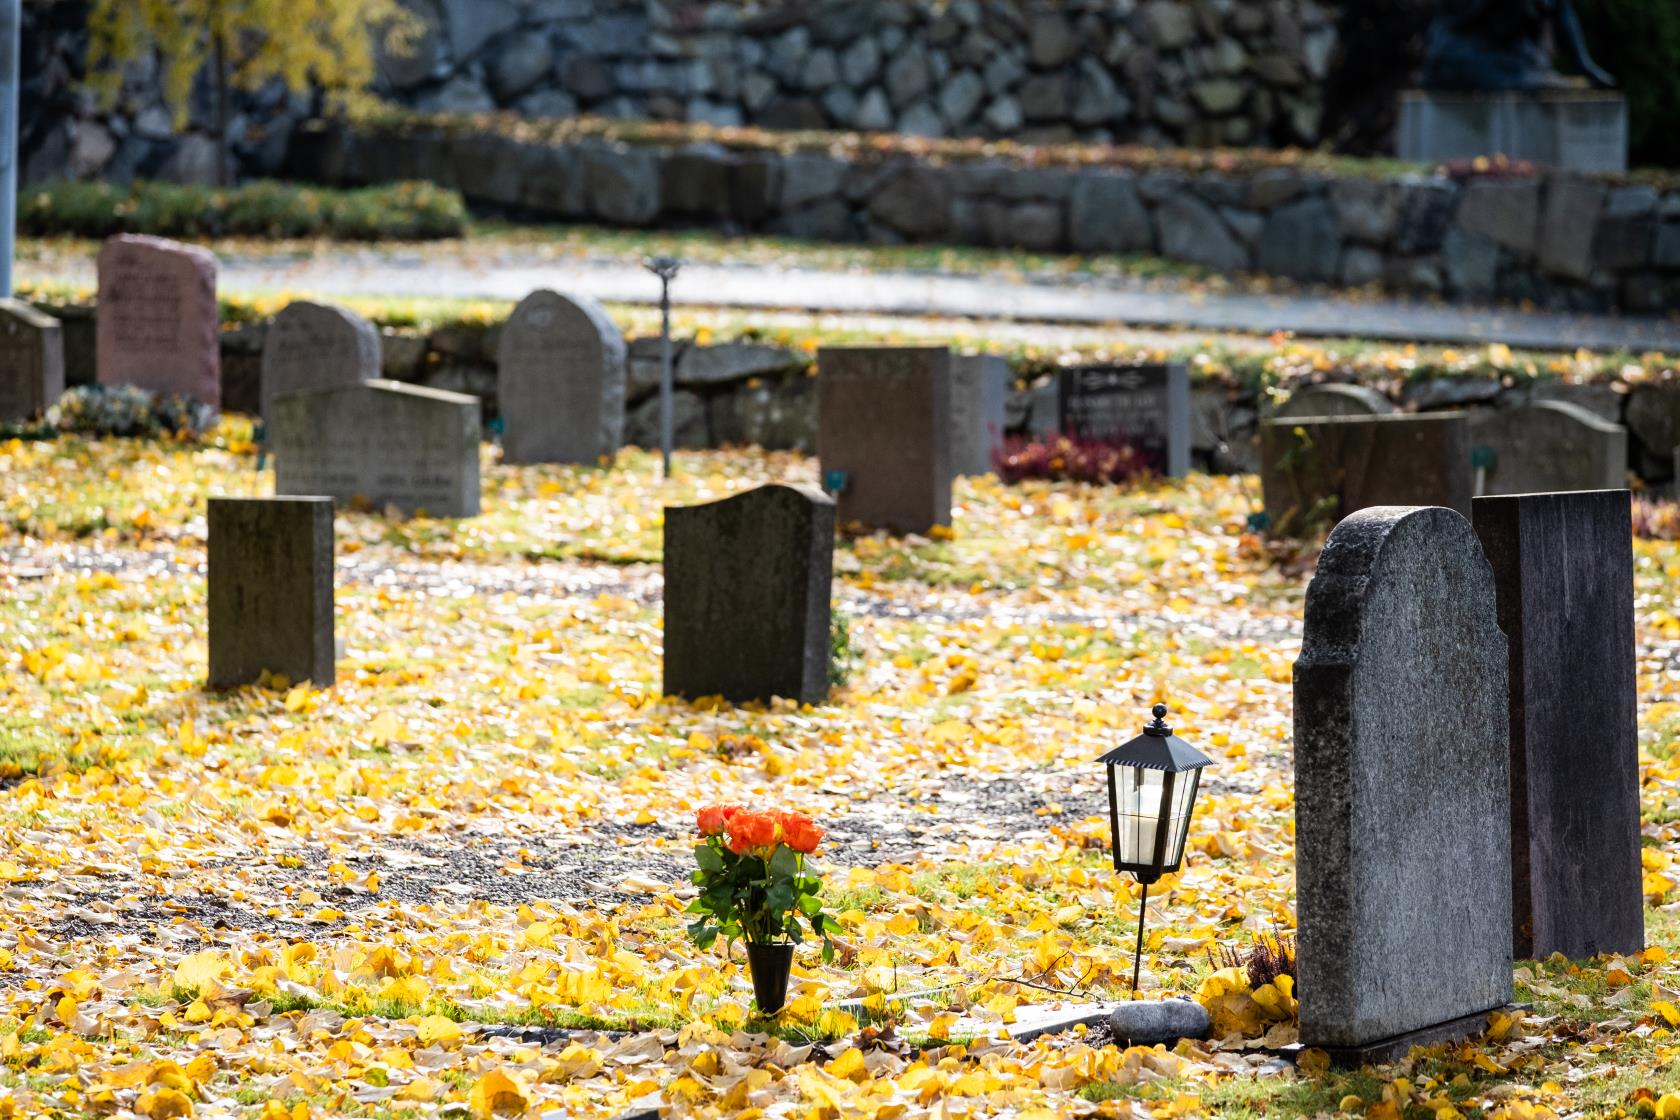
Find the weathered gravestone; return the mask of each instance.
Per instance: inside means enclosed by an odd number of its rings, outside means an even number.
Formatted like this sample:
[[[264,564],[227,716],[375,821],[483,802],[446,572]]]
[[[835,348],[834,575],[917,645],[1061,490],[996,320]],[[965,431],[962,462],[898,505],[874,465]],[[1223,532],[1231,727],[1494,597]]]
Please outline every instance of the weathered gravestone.
[[[296,682],[308,680],[326,688],[335,682],[333,501],[328,497],[245,498],[210,498],[208,502],[208,571],[209,685],[218,689],[256,682],[265,671]]]
[[[261,363],[262,414],[267,418],[272,401],[282,394],[303,390],[358,384],[380,378],[382,345],[377,328],[355,313],[339,306],[302,301],[289,304],[273,320],[264,339]]]
[[[1274,416],[1280,418],[1388,415],[1396,411],[1394,404],[1382,393],[1364,386],[1335,383],[1308,384],[1294,390],[1283,404],[1276,409]]]
[[[783,696],[807,703],[822,703],[829,691],[830,611],[835,502],[820,490],[772,484],[705,505],[665,508],[664,534],[664,693],[691,698],[718,694],[735,703]]]
[[[945,348],[824,348],[819,351],[818,404],[818,452],[825,488],[837,495],[837,516],[842,525],[857,523],[898,533],[921,533],[950,522],[952,475],[950,462],[951,356]]]
[[[1331,532],[1306,596],[1302,649],[1294,668],[1294,704],[1300,1041],[1345,1062],[1387,1060],[1424,1041],[1481,1032],[1485,1013],[1509,1002],[1512,990],[1506,639],[1497,626],[1494,579],[1470,523],[1452,510],[1435,507],[1377,507],[1353,513]]]
[[[1560,401],[1541,401],[1511,409],[1479,410],[1471,414],[1471,436],[1481,495],[1504,495],[1564,491],[1615,489],[1626,485],[1628,468],[1627,430],[1620,425],[1608,422],[1577,405]]]
[[[1519,958],[1542,959],[1557,951],[1571,958],[1638,951],[1644,944],[1640,826],[1631,498],[1627,489],[1476,498],[1474,524],[1492,569],[1498,598],[1498,621],[1509,638],[1512,886],[1514,953]]]
[[[1261,473],[1265,508],[1274,531],[1284,535],[1309,533],[1365,507],[1384,505],[1443,505],[1468,516],[1472,494],[1472,467],[1469,429],[1466,414],[1454,412],[1417,415],[1346,417],[1309,417],[1261,422]]]
[[[480,511],[480,402],[476,397],[376,379],[362,384],[296,392],[274,399],[268,439],[275,461],[277,494],[325,494],[341,502],[364,501],[377,507],[394,506],[406,515],[422,511],[436,517],[473,517]]]
[[[57,320],[20,301],[0,298],[0,422],[28,420],[41,415],[59,399],[64,390],[64,361],[62,331]]]
[[[589,298],[539,290],[522,299],[503,328],[499,348],[498,391],[504,460],[511,463],[592,463],[617,452],[623,439],[627,344],[600,304]]]
[[[952,473],[958,475],[985,475],[994,469],[994,453],[1002,444],[1007,399],[1011,374],[1008,362],[1001,357],[990,355],[953,355],[951,359],[951,441]]]
[[[1181,477],[1189,473],[1192,436],[1188,372],[1182,363],[1166,364],[1080,367],[1058,371],[1059,414],[1062,434],[1082,440],[1133,444],[1149,457],[1154,468],[1172,477]]]
[[[216,290],[217,260],[208,250],[150,236],[119,235],[106,240],[98,256],[97,379],[100,384],[137,386],[160,394],[189,396],[214,408],[220,408],[220,338]]]

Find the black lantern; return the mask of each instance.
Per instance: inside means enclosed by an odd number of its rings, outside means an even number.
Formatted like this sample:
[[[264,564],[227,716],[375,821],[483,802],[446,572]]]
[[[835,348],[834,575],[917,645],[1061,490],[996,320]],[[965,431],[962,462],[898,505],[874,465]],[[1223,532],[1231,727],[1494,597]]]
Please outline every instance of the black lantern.
[[[1139,982],[1148,886],[1181,865],[1202,768],[1212,760],[1175,735],[1165,721],[1166,705],[1153,706],[1154,721],[1146,725],[1142,734],[1098,759],[1106,767],[1114,868],[1134,875],[1142,886],[1136,953],[1134,959],[1134,992]]]

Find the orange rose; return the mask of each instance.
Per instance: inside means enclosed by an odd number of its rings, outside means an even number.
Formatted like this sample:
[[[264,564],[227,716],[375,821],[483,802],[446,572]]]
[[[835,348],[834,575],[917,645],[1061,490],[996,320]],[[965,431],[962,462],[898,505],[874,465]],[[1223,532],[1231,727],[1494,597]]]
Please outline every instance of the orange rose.
[[[825,832],[803,813],[785,813],[782,818],[782,826],[786,845],[795,851],[804,854],[812,854],[823,839]]]
[[[701,808],[697,814],[697,825],[700,835],[704,837],[718,836],[724,832],[730,817],[741,811],[740,806],[728,805],[712,805]]]
[[[777,842],[780,824],[774,815],[760,812],[743,811],[730,817],[727,825],[730,836],[730,849],[741,854],[736,846],[737,842],[746,848],[769,848]]]

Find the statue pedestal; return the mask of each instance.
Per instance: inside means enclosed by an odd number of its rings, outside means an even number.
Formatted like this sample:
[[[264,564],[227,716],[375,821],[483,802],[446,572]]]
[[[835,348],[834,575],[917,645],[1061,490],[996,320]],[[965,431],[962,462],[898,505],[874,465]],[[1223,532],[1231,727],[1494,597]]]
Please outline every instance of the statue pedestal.
[[[1627,170],[1628,133],[1626,100],[1617,92],[1596,90],[1564,90],[1532,92],[1454,92],[1413,90],[1402,93],[1396,155],[1404,161],[1437,163],[1503,155],[1509,158],[1573,170],[1599,172]]]

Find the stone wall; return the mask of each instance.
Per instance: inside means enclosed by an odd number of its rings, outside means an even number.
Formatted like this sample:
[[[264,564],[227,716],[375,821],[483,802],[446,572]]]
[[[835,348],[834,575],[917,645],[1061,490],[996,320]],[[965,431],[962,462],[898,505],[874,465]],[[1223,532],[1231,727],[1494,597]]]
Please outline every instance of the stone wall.
[[[816,427],[815,362],[809,353],[751,342],[702,346],[680,339],[675,345],[674,431],[679,448],[703,448],[734,444],[814,452]],[[1512,386],[1491,377],[1422,378],[1384,387],[1399,410],[1414,412],[1502,409],[1543,400],[1567,401],[1628,429],[1629,469],[1653,485],[1674,479],[1675,449],[1680,446],[1680,381],[1632,379],[1579,384],[1548,377]],[[391,379],[480,396],[485,418],[493,427],[498,413],[495,363],[501,326],[454,324],[429,332],[383,329],[383,375]],[[1203,379],[1192,385],[1192,458],[1196,469],[1224,473],[1258,471],[1257,429],[1263,406],[1254,386],[1227,379]],[[658,446],[659,338],[630,339],[625,441],[644,448]],[[256,322],[222,333],[223,400],[226,410],[255,413],[260,399],[260,356],[268,325]],[[67,384],[88,384],[94,380],[94,310],[83,306],[43,308],[63,323]],[[1055,393],[1048,377],[1032,385],[1020,380],[1008,403],[1006,429],[1012,436],[1048,432],[1056,423]]]
[[[359,127],[322,125],[299,133],[294,169],[334,185],[418,177],[460,189],[471,202],[548,219],[626,226],[709,226],[829,241],[928,242],[1084,253],[1149,253],[1223,274],[1260,273],[1306,282],[1380,286],[1397,293],[1467,301],[1508,300],[1576,310],[1659,312],[1680,302],[1680,191],[1564,174],[1381,174],[1379,168],[1328,161],[1164,159],[1130,165],[1044,162],[1056,149],[1039,150],[1039,162],[831,144],[777,147],[613,142],[589,135],[528,139],[426,123]],[[1088,154],[1137,157],[1137,152],[1092,149]]]
[[[1336,43],[1336,12],[1331,0],[803,0],[758,5],[730,0],[405,0],[426,29],[407,55],[382,52],[376,93],[423,112],[474,113],[503,109],[531,118],[603,117],[689,121],[783,129],[837,129],[1035,141],[1130,141],[1159,145],[1315,145],[1320,139],[1322,88]],[[159,93],[154,63],[135,64],[115,105],[99,105],[80,85],[86,47],[86,0],[26,0],[24,12],[24,167],[26,179],[146,176],[208,182],[214,173],[213,100],[206,81],[195,91],[185,127],[178,135]],[[289,94],[276,83],[236,98],[229,144],[244,174],[271,174],[278,168],[292,129],[315,105],[315,98]]]

